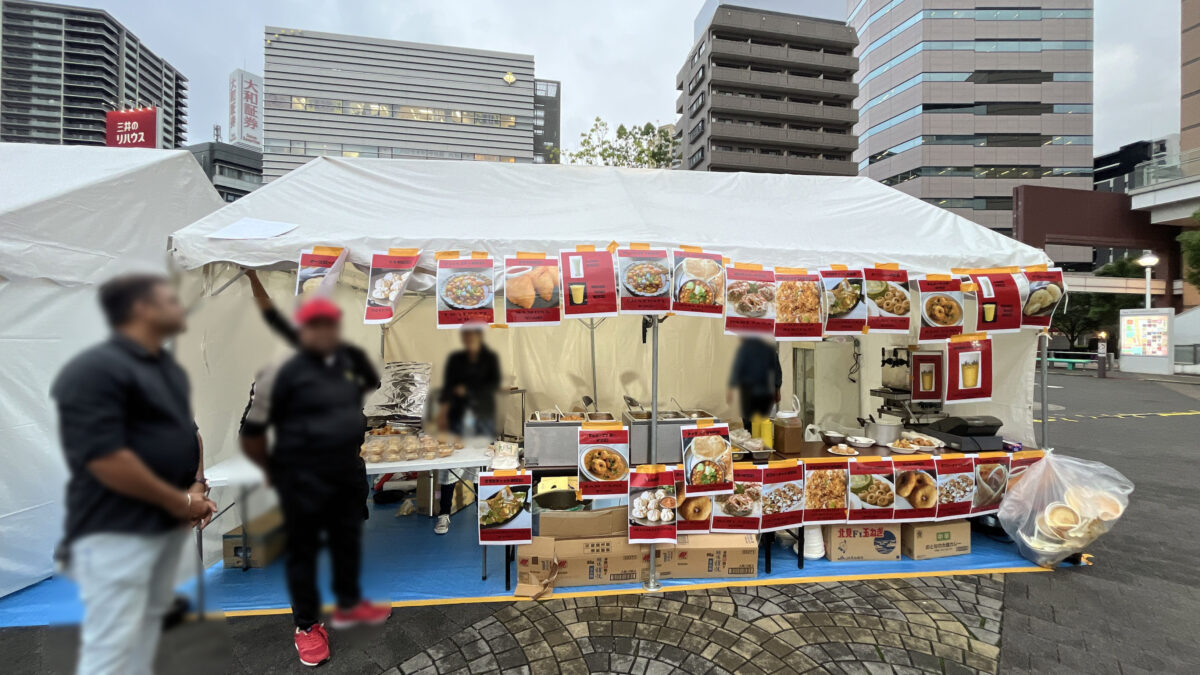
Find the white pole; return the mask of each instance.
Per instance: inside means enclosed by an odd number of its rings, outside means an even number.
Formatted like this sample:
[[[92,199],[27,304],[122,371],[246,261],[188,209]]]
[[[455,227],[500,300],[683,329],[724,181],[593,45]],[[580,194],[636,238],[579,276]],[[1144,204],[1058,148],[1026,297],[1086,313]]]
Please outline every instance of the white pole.
[[[1145,269],[1145,309],[1151,309],[1151,276],[1152,268],[1148,265]]]
[[[649,464],[657,464],[657,435],[658,389],[659,321],[660,317],[656,315],[650,317],[652,324],[652,378],[651,415],[649,429],[650,438],[649,453]],[[650,592],[660,591],[662,587],[657,577],[656,562],[656,548],[655,544],[649,544],[649,572],[647,581],[643,585],[643,589]]]

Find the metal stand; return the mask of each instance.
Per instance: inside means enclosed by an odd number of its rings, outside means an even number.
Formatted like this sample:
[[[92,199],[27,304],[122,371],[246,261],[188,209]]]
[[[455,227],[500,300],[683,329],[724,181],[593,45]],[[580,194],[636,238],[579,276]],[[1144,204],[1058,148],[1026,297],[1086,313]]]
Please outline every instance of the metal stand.
[[[1039,333],[1040,367],[1041,432],[1040,444],[1043,449],[1050,446],[1047,439],[1048,419],[1048,348],[1050,337],[1048,332],[1044,331]]]
[[[652,326],[652,387],[651,410],[649,436],[650,440],[648,458],[650,464],[656,464],[658,439],[657,434],[658,391],[659,317],[651,316]],[[657,578],[656,563],[656,544],[649,544],[649,572],[647,581],[643,585],[643,589],[649,592],[655,592],[660,591],[662,587]]]
[[[804,569],[804,550],[805,538],[804,527],[801,526],[797,528],[796,536],[797,544],[797,569]]]
[[[205,617],[205,568],[203,560],[203,530],[198,526],[194,528],[195,532],[197,555],[197,574],[196,597],[197,606],[196,610],[199,621],[204,621]]]

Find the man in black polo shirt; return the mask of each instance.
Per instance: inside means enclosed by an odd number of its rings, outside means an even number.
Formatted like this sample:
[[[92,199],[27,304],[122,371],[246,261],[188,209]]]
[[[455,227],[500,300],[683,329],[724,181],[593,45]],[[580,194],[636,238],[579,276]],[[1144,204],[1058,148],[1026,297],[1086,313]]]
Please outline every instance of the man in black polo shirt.
[[[247,456],[262,467],[278,492],[287,534],[287,579],[295,626],[294,639],[302,665],[316,666],[330,658],[328,636],[320,620],[320,596],[317,586],[317,559],[322,533],[329,543],[337,607],[332,622],[334,629],[359,623],[378,624],[390,617],[390,607],[375,606],[362,598],[359,582],[361,563],[362,527],[368,484],[359,451],[367,424],[362,412],[364,396],[380,384],[363,351],[340,340],[340,309],[327,298],[317,297],[305,301],[295,314],[299,352],[259,372],[241,430],[242,445]],[[274,429],[274,443],[268,452],[266,429]]]
[[[113,332],[111,338],[79,354],[61,370],[51,390],[59,412],[61,442],[70,474],[66,495],[65,553],[69,573],[78,583],[84,608],[78,674],[151,673],[163,617],[173,598],[173,582],[189,524],[206,524],[216,507],[205,495],[201,443],[190,407],[188,377],[162,344],[185,329],[185,314],[174,291],[161,276],[131,275],[113,279],[100,287],[100,303]]]

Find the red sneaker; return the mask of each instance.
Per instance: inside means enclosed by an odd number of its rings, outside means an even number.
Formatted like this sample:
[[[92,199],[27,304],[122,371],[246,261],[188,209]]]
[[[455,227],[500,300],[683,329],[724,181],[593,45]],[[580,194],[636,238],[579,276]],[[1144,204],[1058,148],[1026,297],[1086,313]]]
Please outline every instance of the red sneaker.
[[[364,599],[352,608],[347,610],[339,609],[334,612],[331,623],[332,627],[336,629],[341,629],[364,624],[373,626],[382,624],[390,617],[392,610],[390,606],[384,605],[375,605]]]
[[[329,660],[330,656],[329,638],[327,632],[322,624],[315,624],[306,631],[296,628],[294,638],[300,661],[305,666],[317,666]]]

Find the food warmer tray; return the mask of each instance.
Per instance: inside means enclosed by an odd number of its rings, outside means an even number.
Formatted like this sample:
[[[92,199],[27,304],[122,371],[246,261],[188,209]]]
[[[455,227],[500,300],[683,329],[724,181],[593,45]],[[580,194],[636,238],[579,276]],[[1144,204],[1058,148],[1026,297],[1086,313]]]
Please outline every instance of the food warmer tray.
[[[695,425],[695,419],[711,417],[716,423],[721,421],[704,410],[687,410],[682,413],[695,414],[696,418],[689,417],[676,411],[659,411],[657,426],[658,448],[656,462],[661,464],[682,463],[681,427]],[[649,462],[650,411],[626,411],[622,414],[623,423],[628,426],[630,434],[630,465],[645,464]]]
[[[526,465],[530,467],[573,467],[577,465],[578,442],[578,433],[583,420],[566,421],[537,419],[537,413],[533,413],[524,421],[524,449]],[[588,417],[607,414],[612,417],[611,413],[588,413]],[[582,413],[569,413],[578,415],[582,418],[586,416]]]

